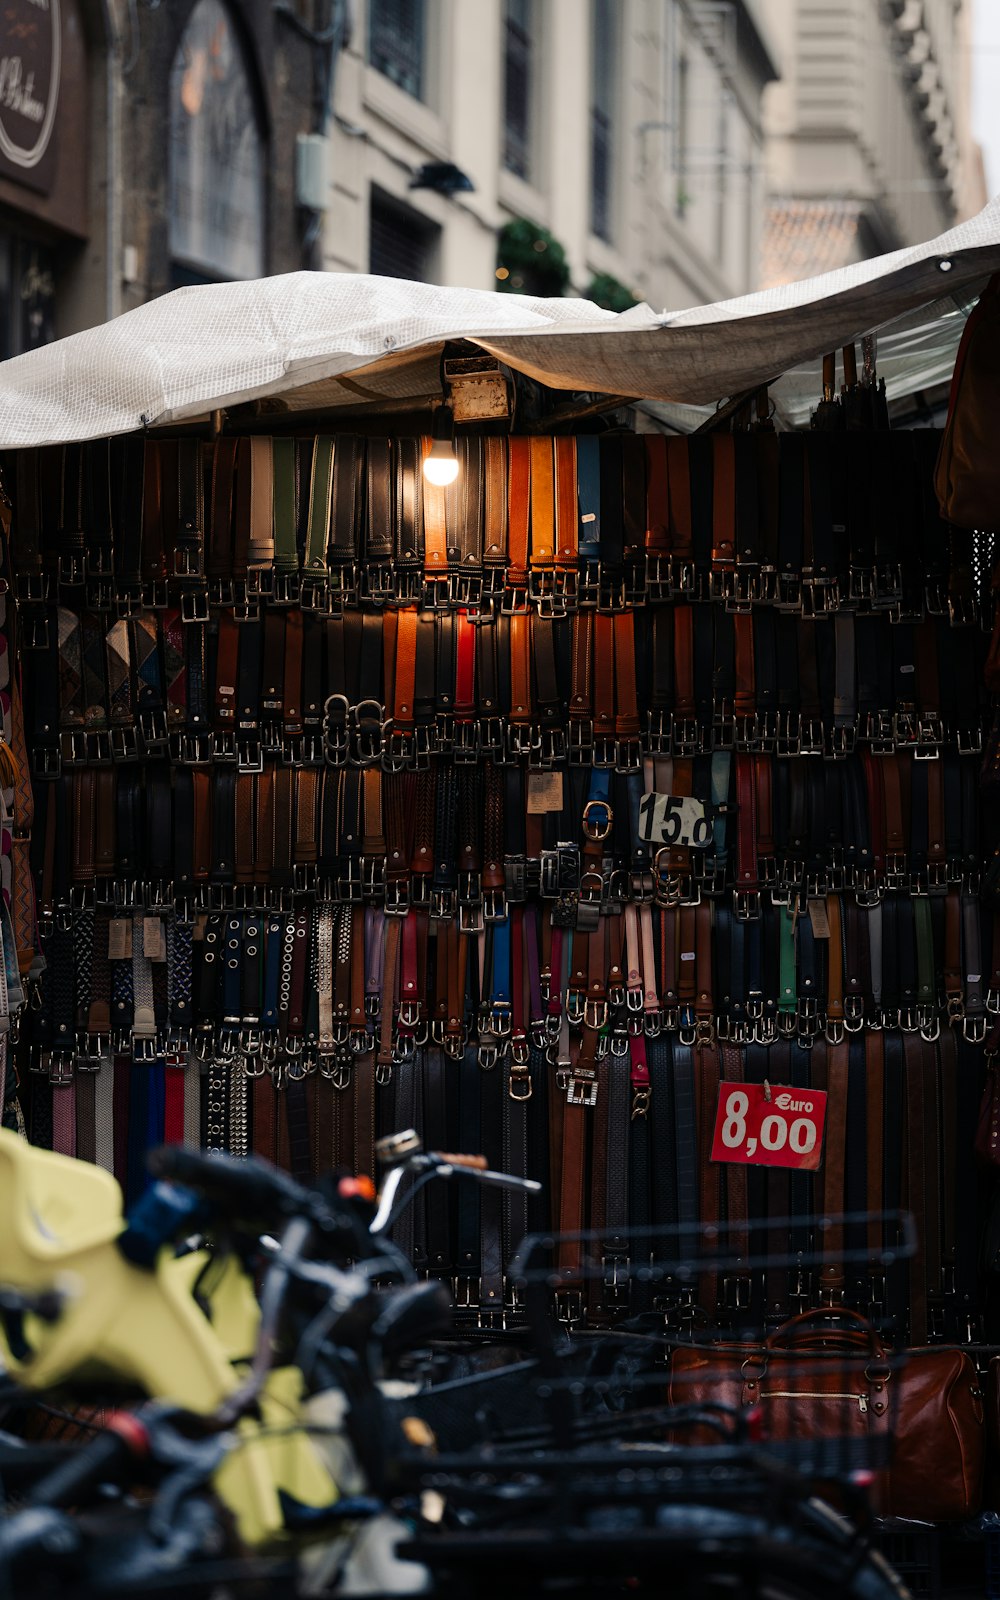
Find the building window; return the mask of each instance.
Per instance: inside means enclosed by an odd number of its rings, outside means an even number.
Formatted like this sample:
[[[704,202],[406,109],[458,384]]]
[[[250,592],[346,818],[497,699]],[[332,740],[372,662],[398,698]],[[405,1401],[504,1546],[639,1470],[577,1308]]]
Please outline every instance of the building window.
[[[426,0],[369,0],[368,58],[371,65],[406,92],[420,100],[426,99]]]
[[[417,211],[377,189],[372,189],[370,206],[370,231],[369,270],[371,274],[426,282],[434,281],[440,228]]]
[[[619,51],[617,0],[592,0],[591,135],[591,232],[609,242],[613,233],[613,205],[615,152],[615,128],[618,95]]]
[[[505,169],[526,181],[533,177],[534,99],[536,0],[505,0],[505,62],[504,95],[503,162]]]
[[[173,63],[170,82],[169,237],[175,283],[259,277],[265,272],[264,152],[260,124],[243,47],[232,18],[222,0],[200,0],[192,12]]]

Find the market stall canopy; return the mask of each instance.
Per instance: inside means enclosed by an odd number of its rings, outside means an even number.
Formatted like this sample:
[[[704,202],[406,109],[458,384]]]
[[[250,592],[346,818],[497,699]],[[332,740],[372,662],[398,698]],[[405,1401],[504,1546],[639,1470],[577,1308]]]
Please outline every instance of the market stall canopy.
[[[951,327],[918,339],[925,376],[946,371],[964,310],[979,283],[1000,268],[1000,197],[973,219],[929,242],[801,282],[698,308],[659,314],[644,304],[617,316],[582,300],[533,298],[432,286],[385,278],[303,272],[261,280],[178,289],[115,320],[4,363],[0,377],[0,447],[13,448],[87,439],[204,417],[211,411],[258,399],[295,411],[421,404],[440,394],[439,353],[445,341],[470,339],[512,367],[556,389],[702,406],[753,388],[862,334],[894,324],[907,341],[921,324],[932,329],[943,320],[926,312],[947,294],[952,308]]]

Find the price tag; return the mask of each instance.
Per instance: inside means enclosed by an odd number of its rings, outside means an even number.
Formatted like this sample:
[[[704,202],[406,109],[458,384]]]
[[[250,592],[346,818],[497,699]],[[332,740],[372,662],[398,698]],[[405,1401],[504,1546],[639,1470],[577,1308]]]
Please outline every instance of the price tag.
[[[787,1086],[721,1082],[712,1152],[712,1161],[782,1167],[813,1171],[820,1167],[827,1098],[826,1092],[791,1088]]]
[[[704,849],[713,841],[713,824],[706,815],[704,803],[696,799],[651,793],[643,796],[639,809],[639,837],[647,842]]]

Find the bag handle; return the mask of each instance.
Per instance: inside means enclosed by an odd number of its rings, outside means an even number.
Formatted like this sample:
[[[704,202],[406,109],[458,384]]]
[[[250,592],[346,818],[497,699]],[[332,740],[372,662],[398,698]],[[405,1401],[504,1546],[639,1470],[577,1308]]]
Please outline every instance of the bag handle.
[[[875,1327],[862,1315],[850,1309],[822,1307],[802,1312],[790,1319],[768,1336],[765,1347],[769,1350],[792,1349],[815,1344],[824,1334],[821,1323],[830,1324],[834,1319],[848,1325],[843,1327],[829,1326],[825,1337],[837,1340],[849,1348],[865,1348],[872,1357],[884,1358],[884,1348]]]

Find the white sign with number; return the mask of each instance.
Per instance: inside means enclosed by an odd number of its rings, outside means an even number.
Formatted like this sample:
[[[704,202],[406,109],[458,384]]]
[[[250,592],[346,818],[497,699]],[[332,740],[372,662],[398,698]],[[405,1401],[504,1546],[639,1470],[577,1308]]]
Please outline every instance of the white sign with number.
[[[713,824],[706,815],[704,803],[694,798],[650,793],[643,796],[639,809],[639,835],[644,841],[657,844],[705,849],[713,840]]]

